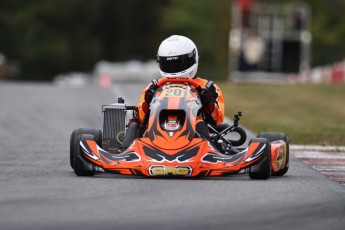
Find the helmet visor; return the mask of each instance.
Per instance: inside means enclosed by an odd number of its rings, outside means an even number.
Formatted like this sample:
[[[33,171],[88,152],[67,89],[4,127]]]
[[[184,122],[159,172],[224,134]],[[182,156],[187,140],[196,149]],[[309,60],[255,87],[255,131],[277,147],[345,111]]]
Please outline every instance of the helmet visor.
[[[194,50],[190,53],[182,55],[165,57],[166,56],[158,56],[159,65],[161,70],[162,71],[168,73],[175,73],[183,71],[188,69],[196,63],[196,51]]]

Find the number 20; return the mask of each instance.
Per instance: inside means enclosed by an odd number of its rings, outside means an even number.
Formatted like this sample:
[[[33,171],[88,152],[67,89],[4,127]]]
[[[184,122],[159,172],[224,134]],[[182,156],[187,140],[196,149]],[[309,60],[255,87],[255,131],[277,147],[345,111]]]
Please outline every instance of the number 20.
[[[165,95],[165,97],[170,97],[174,96],[177,97],[185,97],[187,96],[187,92],[186,90],[176,89],[168,89]],[[183,92],[183,96],[182,96],[182,92]]]

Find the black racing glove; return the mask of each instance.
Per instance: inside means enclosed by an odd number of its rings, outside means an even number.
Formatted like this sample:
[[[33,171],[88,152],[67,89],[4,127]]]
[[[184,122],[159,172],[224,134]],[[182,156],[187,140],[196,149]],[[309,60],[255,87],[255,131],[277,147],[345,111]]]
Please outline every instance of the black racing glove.
[[[145,97],[144,98],[146,103],[149,104],[150,104],[152,100],[156,90],[157,90],[158,86],[157,84],[158,80],[153,80],[151,83],[151,84],[148,88],[145,93]]]
[[[153,98],[155,91],[152,89],[148,88],[145,93],[145,102],[148,104],[150,104]]]
[[[203,88],[200,93],[200,97],[202,105],[202,112],[207,114],[211,114],[214,110],[214,102],[210,92],[207,88]]]

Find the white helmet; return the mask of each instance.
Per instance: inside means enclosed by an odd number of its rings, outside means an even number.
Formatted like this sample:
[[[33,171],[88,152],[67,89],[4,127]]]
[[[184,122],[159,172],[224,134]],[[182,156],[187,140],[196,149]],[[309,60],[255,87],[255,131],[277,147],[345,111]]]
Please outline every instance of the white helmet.
[[[159,64],[160,69],[160,73],[162,77],[174,76],[179,77],[193,78],[197,72],[198,64],[198,51],[196,46],[193,41],[186,37],[177,35],[173,35],[164,40],[159,47],[157,57]]]

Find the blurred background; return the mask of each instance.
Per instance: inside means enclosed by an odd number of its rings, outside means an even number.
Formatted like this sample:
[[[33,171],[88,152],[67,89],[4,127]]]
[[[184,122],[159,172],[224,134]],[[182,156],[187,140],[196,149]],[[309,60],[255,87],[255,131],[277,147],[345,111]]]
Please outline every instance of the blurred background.
[[[204,64],[201,68],[204,72],[218,78],[225,77],[227,69],[228,53],[227,53],[230,18],[230,1],[211,1],[207,0],[197,1],[179,1],[166,0],[154,1],[128,0],[124,1],[116,0],[63,0],[59,1],[45,0],[22,1],[18,0],[11,1],[1,0],[0,5],[0,52],[3,58],[6,58],[7,70],[1,74],[2,78],[15,77],[19,80],[39,80],[48,81],[53,79],[57,74],[72,72],[92,72],[99,61],[114,62],[125,62],[131,60],[144,62],[155,59],[158,46],[163,39],[172,34],[181,34],[191,37],[199,47]]]
[[[214,80],[219,84],[224,94],[226,106],[226,115],[231,118],[238,111],[244,111],[243,125],[256,133],[263,131],[281,131],[287,133],[294,144],[345,145],[345,110],[343,104],[345,100],[345,33],[344,0],[306,0],[302,1],[290,0],[271,1],[267,0],[131,0],[33,0],[29,1],[17,0],[0,0],[0,79],[4,80],[22,82],[36,81],[53,82],[60,86],[79,87],[96,83],[105,89],[115,85],[122,89],[124,82],[138,83],[136,91],[140,92],[151,79],[160,77],[157,64],[155,60],[157,50],[162,40],[173,34],[185,35],[196,43],[200,56],[198,76]]]
[[[205,0],[162,0],[156,1],[128,0],[124,1],[118,0],[34,0],[30,1],[14,0],[0,0],[0,79],[12,79],[30,81],[49,81],[60,74],[73,73],[92,73],[113,67],[117,63],[128,64],[140,68],[144,68],[141,64],[153,65],[150,61],[155,59],[156,52],[161,41],[172,34],[180,34],[191,38],[197,44],[200,54],[199,75],[218,80],[231,78],[231,72],[234,80],[241,80],[241,72],[288,73],[297,73],[312,67],[329,65],[343,60],[345,47],[345,20],[343,16],[344,0],[312,0],[298,1],[286,0],[276,1],[260,0],[219,0],[215,1]]]

